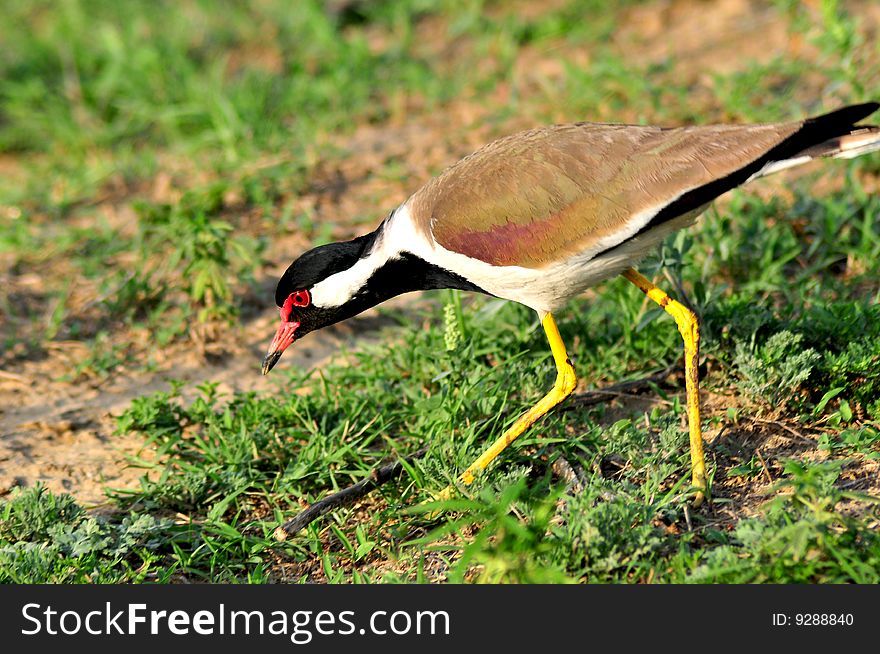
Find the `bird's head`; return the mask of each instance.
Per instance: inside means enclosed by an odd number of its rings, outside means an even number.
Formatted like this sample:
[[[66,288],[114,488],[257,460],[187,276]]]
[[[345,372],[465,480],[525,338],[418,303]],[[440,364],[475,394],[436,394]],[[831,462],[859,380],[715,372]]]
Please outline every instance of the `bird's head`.
[[[411,291],[450,288],[486,292],[466,279],[428,262],[397,246],[385,232],[383,223],[377,230],[349,241],[327,244],[306,252],[290,265],[277,284],[275,299],[280,309],[281,321],[262,364],[263,374],[267,374],[277,363],[285,349],[308,333],[344,320],[397,295]]]
[[[276,288],[275,300],[280,310],[280,323],[262,364],[262,374],[266,374],[275,366],[285,349],[308,333],[342,320],[357,312],[351,299],[358,289],[351,287],[348,274],[372,242],[368,235],[346,242],[328,244],[308,251],[293,262],[280,279]]]

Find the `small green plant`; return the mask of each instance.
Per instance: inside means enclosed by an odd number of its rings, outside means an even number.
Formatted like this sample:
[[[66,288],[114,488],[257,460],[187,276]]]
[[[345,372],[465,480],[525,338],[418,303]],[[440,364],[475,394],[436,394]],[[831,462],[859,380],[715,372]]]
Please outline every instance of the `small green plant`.
[[[689,580],[703,582],[750,583],[761,582],[784,583],[877,583],[880,579],[880,535],[842,511],[839,504],[847,499],[877,503],[880,499],[840,490],[836,485],[841,465],[840,460],[811,465],[790,461],[785,464],[785,476],[776,487],[777,495],[769,504],[763,517],[742,520],[733,533],[730,544],[716,548],[707,555],[705,562],[691,573]]]
[[[831,453],[858,454],[872,460],[880,459],[880,430],[877,425],[867,425],[859,427],[847,427],[837,432],[823,432],[818,439],[818,447]]]
[[[155,277],[166,280],[166,284],[178,283],[186,294],[190,308],[201,322],[216,320],[229,321],[237,315],[237,306],[234,301],[232,280],[239,282],[248,278],[260,260],[260,247],[255,239],[236,233],[232,224],[209,216],[208,210],[215,209],[209,197],[206,203],[195,198],[185,199],[179,205],[139,205],[142,232],[141,247],[142,266],[155,269]]]
[[[454,298],[453,300],[444,305],[444,338],[446,351],[450,353],[455,352],[459,347],[464,337],[461,325],[461,310],[460,299],[456,302]]]
[[[742,476],[750,478],[754,478],[760,475],[763,469],[760,459],[756,456],[752,456],[749,460],[735,466],[734,466],[727,471],[727,476]]]
[[[0,514],[0,583],[37,583],[84,582],[107,583],[144,580],[155,558],[154,551],[169,541],[170,520],[158,520],[152,516],[132,513],[115,523],[89,515],[68,495],[55,495],[40,484],[31,488],[16,490],[3,505]]]
[[[781,331],[770,337],[765,343],[750,347],[743,343],[738,343],[734,359],[734,365],[740,378],[739,387],[757,401],[775,407],[782,405],[799,403],[796,393],[800,390],[815,366],[822,358],[813,348],[802,348],[803,336],[787,331]]]
[[[461,583],[466,580],[482,583],[561,583],[574,581],[559,564],[550,562],[554,545],[547,535],[555,505],[553,497],[530,499],[524,478],[520,477],[498,493],[489,487],[481,494],[479,500],[457,506],[468,514],[459,521],[450,523],[440,531],[444,533],[466,528],[477,515],[482,527],[475,537],[462,549],[460,557],[450,572],[450,581]],[[440,533],[435,533],[427,541],[435,540]]]

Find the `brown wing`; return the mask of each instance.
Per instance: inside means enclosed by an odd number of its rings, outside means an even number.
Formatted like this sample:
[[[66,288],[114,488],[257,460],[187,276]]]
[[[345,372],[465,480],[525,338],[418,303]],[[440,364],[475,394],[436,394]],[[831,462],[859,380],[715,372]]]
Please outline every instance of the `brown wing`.
[[[723,178],[755,161],[801,128],[802,123],[762,125],[664,128],[586,123],[556,126],[521,133],[496,141],[467,157],[426,184],[408,200],[414,218],[443,247],[492,264],[537,267],[612,241],[620,235],[615,245],[631,235],[635,218],[669,205],[685,193]]]

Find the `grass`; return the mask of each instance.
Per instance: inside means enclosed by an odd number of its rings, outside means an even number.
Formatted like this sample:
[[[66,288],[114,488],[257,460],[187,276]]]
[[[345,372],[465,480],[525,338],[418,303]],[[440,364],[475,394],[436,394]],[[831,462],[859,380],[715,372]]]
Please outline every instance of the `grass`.
[[[317,371],[280,371],[277,393],[223,395],[214,383],[141,395],[115,418],[118,435],[139,434],[145,447],[130,463],[145,470],[138,486],[106,491],[110,511],[94,512],[40,484],[12,491],[0,504],[0,581],[34,583],[214,581],[696,583],[878,583],[880,536],[874,490],[880,446],[880,290],[877,155],[738,190],[702,219],[699,230],[674,235],[641,271],[683,290],[703,318],[704,419],[716,503],[700,512],[687,507],[688,453],[680,377],[647,393],[590,407],[566,405],[520,439],[493,469],[433,518],[426,504],[553,383],[552,363],[535,316],[523,307],[450,293],[432,295],[445,306],[392,314],[401,324]],[[880,52],[853,13],[828,0],[814,12],[798,3],[777,2],[774,17],[807,45],[804,55],[766,58],[723,74],[688,76],[675,58],[641,64],[608,39],[630,14],[590,0],[524,13],[501,3],[441,0],[347,5],[334,12],[317,3],[233,5],[219,13],[208,3],[41,3],[5,1],[0,62],[0,149],[13,166],[0,183],[0,261],[9,283],[0,300],[3,368],[16,369],[53,357],[53,343],[76,341],[88,353],[62,373],[60,383],[104,383],[124,370],[147,371],[188,345],[234,338],[271,300],[269,269],[308,244],[345,236],[377,221],[419,173],[449,163],[443,157],[388,156],[370,164],[385,186],[363,190],[353,216],[299,202],[327,182],[327,168],[365,155],[338,145],[360,128],[393,130],[469,104],[486,138],[524,123],[584,118],[674,123],[692,120],[777,120],[801,115],[823,94],[829,107],[870,97],[880,78]],[[664,368],[680,360],[680,339],[670,320],[627,283],[610,280],[558,318],[580,378],[597,387]],[[309,502],[366,477],[374,466],[425,445],[429,453],[357,508],[338,510],[282,544],[271,538],[275,526]],[[552,470],[562,461],[579,477],[575,493]],[[561,64],[524,73],[529,56]],[[25,282],[29,270],[43,270],[37,289]]]

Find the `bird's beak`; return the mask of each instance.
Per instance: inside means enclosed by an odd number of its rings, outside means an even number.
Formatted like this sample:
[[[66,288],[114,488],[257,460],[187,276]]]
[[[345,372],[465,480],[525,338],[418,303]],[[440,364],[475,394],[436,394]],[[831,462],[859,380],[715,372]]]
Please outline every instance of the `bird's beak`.
[[[267,353],[262,362],[262,374],[265,375],[274,367],[280,358],[284,350],[294,342],[296,329],[300,326],[300,323],[295,321],[290,322],[282,321],[268,349]]]

